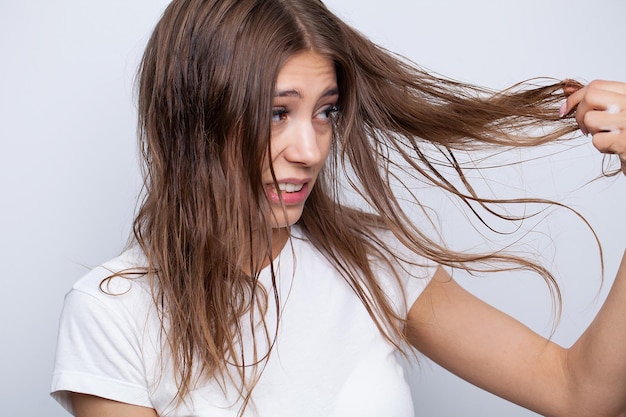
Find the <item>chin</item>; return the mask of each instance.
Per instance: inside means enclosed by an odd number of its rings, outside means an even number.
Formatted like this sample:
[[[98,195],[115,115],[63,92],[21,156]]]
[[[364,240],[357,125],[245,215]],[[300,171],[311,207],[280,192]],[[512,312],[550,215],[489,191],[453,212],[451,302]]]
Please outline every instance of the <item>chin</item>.
[[[285,228],[294,225],[300,218],[302,214],[302,207],[287,207],[285,211],[279,208],[275,209],[273,212],[272,228],[278,229],[279,228]]]

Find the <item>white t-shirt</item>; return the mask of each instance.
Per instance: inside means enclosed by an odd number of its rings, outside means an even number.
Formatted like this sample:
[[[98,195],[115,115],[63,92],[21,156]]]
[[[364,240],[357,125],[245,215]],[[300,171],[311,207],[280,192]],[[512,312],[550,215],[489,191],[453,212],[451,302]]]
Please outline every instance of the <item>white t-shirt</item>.
[[[253,402],[246,410],[246,416],[263,417],[349,417],[413,417],[414,413],[410,390],[392,345],[382,336],[360,300],[331,264],[304,238],[298,227],[293,227],[291,240],[274,261],[282,313],[276,342],[252,397]],[[161,358],[160,326],[146,277],[115,278],[101,286],[103,279],[118,271],[144,264],[143,256],[136,250],[130,250],[91,272],[77,282],[67,295],[61,319],[52,386],[52,396],[70,411],[69,391],[94,395],[122,402],[154,408],[160,416],[235,417],[241,404],[233,386],[225,392],[213,380],[196,386],[185,403],[176,408],[172,402],[177,392],[173,370]],[[407,273],[403,278],[405,299],[389,272],[379,268],[377,276],[382,287],[403,316],[434,274],[434,267],[420,268],[406,266]],[[266,318],[271,334],[275,324],[275,304],[270,300]],[[261,281],[269,289],[270,273],[268,267],[261,273]],[[263,336],[256,339],[259,351],[264,352],[265,340]]]

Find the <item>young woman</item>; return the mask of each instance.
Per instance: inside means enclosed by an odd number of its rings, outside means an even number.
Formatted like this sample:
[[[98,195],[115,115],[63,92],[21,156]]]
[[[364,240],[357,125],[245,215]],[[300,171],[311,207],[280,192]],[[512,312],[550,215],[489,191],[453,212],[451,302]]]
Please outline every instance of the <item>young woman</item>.
[[[416,177],[469,202],[491,203],[473,193],[454,157],[454,151],[491,147],[533,146],[560,138],[580,128],[602,152],[619,154],[626,174],[626,84],[599,80],[584,87],[571,80],[541,87],[526,86],[495,93],[429,75],[376,46],[335,17],[317,0],[176,0],[166,9],[149,42],[140,68],[139,115],[145,170],[145,194],[134,224],[134,243],[125,253],[82,278],[67,296],[62,318],[52,391],[54,396],[76,416],[414,416],[411,395],[394,352],[412,346],[470,382],[546,416],[626,416],[626,262],[621,266],[612,291],[596,320],[571,349],[561,348],[467,293],[450,277],[447,268],[487,271],[531,269],[552,283],[550,272],[530,260],[502,251],[472,254],[452,252],[410,220],[392,190],[397,178]],[[465,192],[438,171],[431,150],[446,155]],[[362,200],[360,209],[346,203],[347,184]]]

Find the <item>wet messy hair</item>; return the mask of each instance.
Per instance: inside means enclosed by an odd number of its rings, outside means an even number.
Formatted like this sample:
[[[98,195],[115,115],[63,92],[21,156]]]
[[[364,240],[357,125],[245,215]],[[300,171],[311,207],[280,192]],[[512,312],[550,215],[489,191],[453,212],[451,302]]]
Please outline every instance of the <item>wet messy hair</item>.
[[[469,204],[489,205],[497,201],[476,196],[455,159],[453,151],[533,146],[558,139],[576,128],[572,119],[557,116],[565,83],[524,84],[496,93],[431,74],[374,44],[332,14],[319,0],[175,0],[168,6],[150,38],[139,70],[138,99],[140,147],[144,163],[144,194],[134,222],[134,238],[148,258],[145,272],[152,280],[153,296],[161,318],[165,353],[171,356],[177,376],[178,401],[183,401],[201,379],[212,378],[224,385],[232,379],[246,405],[268,352],[259,350],[251,359],[242,355],[243,330],[264,322],[263,313],[268,302],[281,302],[257,282],[263,262],[272,257],[271,216],[261,183],[261,168],[269,155],[272,99],[279,69],[291,57],[302,52],[315,52],[333,61],[337,75],[340,113],[333,121],[333,142],[330,156],[306,204],[299,224],[306,237],[332,262],[363,303],[385,337],[400,348],[406,322],[391,306],[374,275],[371,261],[381,261],[398,274],[397,255],[380,236],[386,230],[415,255],[414,263],[435,263],[471,271],[529,269],[541,274],[558,294],[553,276],[539,264],[507,252],[471,253],[453,251],[413,224],[389,185],[409,177],[437,187]],[[452,182],[443,175],[430,150],[436,150],[460,181]],[[359,209],[345,200],[345,185],[365,203]],[[265,327],[265,338],[270,346],[277,330]],[[412,204],[421,205],[414,194]]]

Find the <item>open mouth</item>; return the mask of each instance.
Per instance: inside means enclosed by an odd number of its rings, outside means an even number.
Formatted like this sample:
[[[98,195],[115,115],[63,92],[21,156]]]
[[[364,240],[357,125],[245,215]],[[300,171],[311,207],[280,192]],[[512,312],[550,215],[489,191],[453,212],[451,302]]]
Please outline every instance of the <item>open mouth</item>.
[[[307,198],[309,193],[309,181],[301,183],[285,182],[279,182],[277,187],[273,184],[269,184],[265,186],[266,194],[272,203],[277,204],[287,204],[285,205],[303,204]]]

